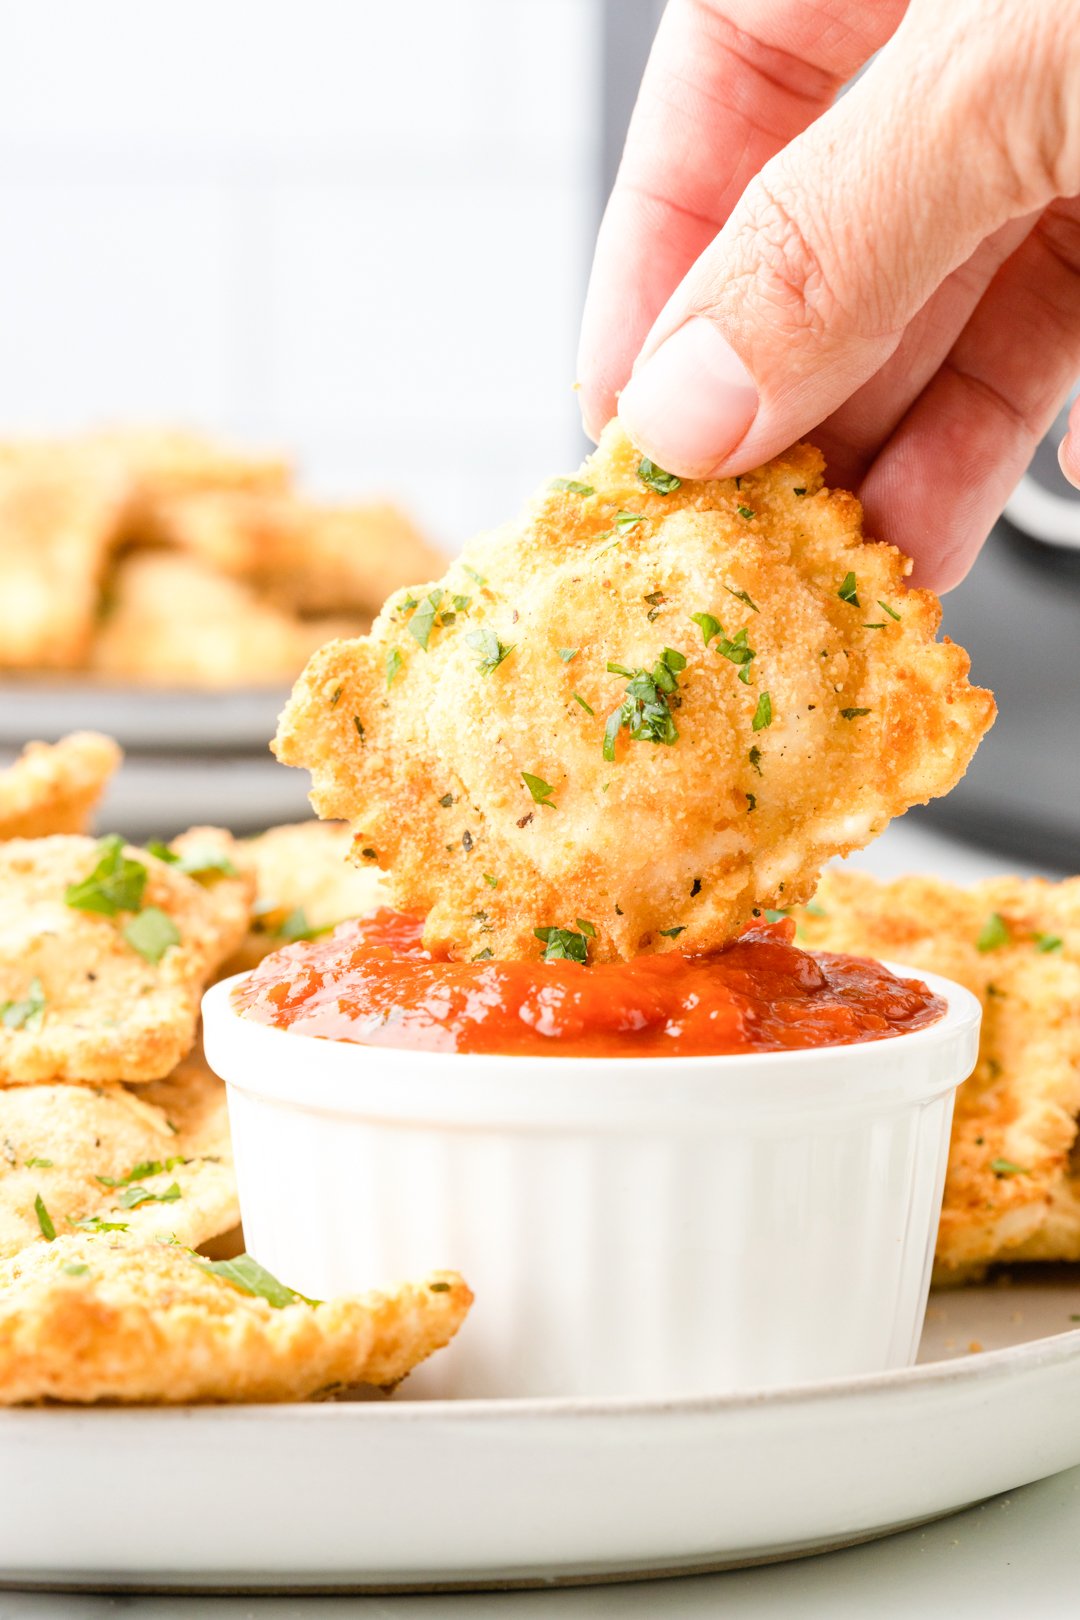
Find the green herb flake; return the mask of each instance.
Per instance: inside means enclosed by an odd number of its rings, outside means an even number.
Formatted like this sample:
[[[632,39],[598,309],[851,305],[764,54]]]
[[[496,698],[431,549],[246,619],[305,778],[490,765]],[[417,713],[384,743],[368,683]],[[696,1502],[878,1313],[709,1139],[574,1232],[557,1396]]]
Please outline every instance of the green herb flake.
[[[174,867],[179,871],[198,880],[218,876],[238,877],[239,873],[235,865],[226,854],[206,847],[196,847],[181,854],[160,841],[152,840],[147,843],[147,852]]]
[[[431,632],[444,594],[441,588],[435,588],[420,601],[414,611],[408,625],[408,630],[423,650],[427,652]]]
[[[900,613],[894,610],[889,604],[882,600],[879,600],[877,605],[883,609],[894,621],[900,621],[901,617]]]
[[[870,630],[879,630],[887,627],[884,621],[878,622],[863,623],[862,628]]]
[[[522,778],[534,801],[541,806],[551,808],[557,808],[550,800],[550,796],[555,790],[552,786],[536,775],[522,771]]]
[[[466,638],[467,643],[480,654],[479,670],[482,675],[490,675],[513,651],[516,644],[504,645],[493,630],[485,627],[471,632]]]
[[[542,959],[546,962],[565,960],[586,964],[588,959],[588,940],[582,932],[554,927],[534,928],[534,934],[545,946]]]
[[[172,1156],[163,1161],[157,1160],[140,1161],[125,1176],[118,1178],[95,1176],[96,1180],[103,1186],[110,1188],[124,1187],[158,1174],[167,1173],[177,1167],[187,1164],[188,1160],[181,1156]]]
[[[759,776],[762,776],[760,761],[762,757],[760,749],[754,746],[749,750],[748,759],[751,766]]]
[[[491,874],[485,873],[483,875],[483,879],[486,884],[493,889],[498,888],[498,879]]]
[[[579,654],[580,648],[558,648],[557,653],[560,660],[568,665],[571,661]]]
[[[51,1243],[56,1237],[56,1229],[53,1221],[40,1194],[36,1194],[34,1206],[40,1230],[44,1238]]]
[[[182,1196],[179,1184],[174,1181],[162,1193],[155,1193],[145,1186],[137,1185],[127,1186],[120,1191],[117,1202],[118,1206],[128,1211],[149,1203],[170,1203],[178,1201]]]
[[[54,1162],[51,1158],[34,1156],[26,1159],[24,1162],[24,1167],[29,1168],[50,1168],[54,1167]]]
[[[691,615],[691,620],[700,627],[706,648],[713,638],[722,634],[722,626],[719,620],[709,612],[699,612]]]
[[[637,475],[644,484],[659,495],[666,496],[678,490],[682,484],[682,479],[676,475],[664,471],[648,458],[642,457],[637,469]]]
[[[1054,953],[1063,949],[1064,941],[1061,936],[1042,933],[1035,935],[1035,945],[1038,952],[1044,954]]]
[[[580,917],[575,919],[577,929],[588,938],[596,938],[596,929],[593,923]]]
[[[385,667],[386,687],[390,687],[403,665],[403,658],[399,649],[395,646],[390,648],[387,654]]]
[[[758,700],[752,722],[752,730],[756,732],[771,726],[773,719],[773,713],[770,692],[764,691],[759,694]]]
[[[871,714],[871,708],[861,707],[850,707],[839,710],[843,719],[850,721]]]
[[[795,487],[793,490],[793,494],[798,497],[804,496],[807,492],[806,487]]]
[[[661,937],[673,939],[677,938],[685,929],[685,925],[680,925],[658,931]]]
[[[756,810],[757,804],[756,796],[752,793],[746,791],[745,796],[748,802],[747,809],[748,813],[752,811]]]
[[[330,705],[332,709],[336,707],[343,693],[343,687],[339,684],[334,690],[331,698]]]
[[[7,1000],[0,1004],[0,1022],[5,1028],[35,1033],[43,1027],[46,1003],[41,979],[35,976],[30,983],[27,996],[22,999]]]
[[[444,1281],[435,1281],[428,1284],[428,1291],[435,1293],[443,1293],[451,1291],[451,1283]]]
[[[615,744],[619,731],[625,726],[631,739],[673,746],[679,734],[671,711],[682,701],[678,690],[678,676],[686,667],[686,656],[676,649],[666,647],[650,672],[641,667],[632,671],[621,665],[608,663],[607,671],[629,678],[624,700],[606,721],[602,750],[604,759],[612,763],[615,758]]]
[[[357,734],[363,745],[365,738],[365,729],[358,715],[353,715],[353,724]]]
[[[1002,1178],[1031,1173],[1024,1167],[1020,1166],[1005,1158],[999,1157],[991,1160],[990,1169],[997,1178]]]
[[[627,511],[621,510],[616,513],[615,524],[617,529],[625,530],[648,521],[644,514],[637,514]]]
[[[111,835],[99,841],[97,848],[98,862],[86,878],[67,886],[64,897],[67,906],[110,917],[124,911],[139,911],[148,874],[145,864],[127,857],[123,838],[118,835]]]
[[[737,509],[739,515],[745,520],[752,520],[756,515],[754,510],[744,505],[739,505]]]
[[[836,595],[841,599],[855,607],[859,607],[860,603],[857,593],[857,584],[856,577],[853,571],[849,571],[844,578]]]
[[[593,708],[583,699],[579,693],[575,691],[571,694],[573,699],[589,716],[594,716],[595,712]]]
[[[181,943],[181,935],[172,919],[161,908],[149,906],[136,914],[123,928],[123,938],[136,952],[152,965],[158,964],[169,949]]]
[[[463,563],[461,565],[463,571],[476,583],[482,587],[486,587],[488,582],[487,578],[467,564]]]
[[[725,585],[724,590],[743,603],[756,613],[760,611],[749,595],[745,590],[733,588]]]
[[[459,613],[467,615],[472,599],[471,595],[459,594],[454,594],[452,598],[452,606],[455,613]]]
[[[489,947],[485,947],[471,958],[471,962],[480,962],[494,958],[494,951]]]
[[[1008,944],[1011,938],[1010,931],[1003,917],[995,911],[985,921],[976,941],[976,948],[981,953],[987,953]]]
[[[562,490],[583,497],[590,497],[596,493],[593,487],[577,480],[565,478],[557,478],[550,481],[549,488],[557,490]]]
[[[748,630],[743,626],[731,639],[721,634],[714,649],[718,655],[728,660],[739,668],[739,679],[746,685],[749,681],[749,664],[756,656],[756,652],[748,645]]]
[[[129,1224],[125,1222],[115,1222],[109,1221],[98,1215],[76,1219],[68,1217],[70,1224],[78,1229],[96,1233],[125,1232],[129,1230]]]
[[[210,1261],[198,1256],[192,1256],[194,1263],[207,1274],[217,1277],[251,1296],[264,1299],[272,1308],[279,1309],[298,1302],[314,1306],[322,1303],[302,1295],[283,1284],[251,1256],[245,1253],[233,1259]]]
[[[84,1263],[75,1261],[70,1261],[63,1264],[61,1268],[64,1274],[70,1276],[75,1277],[87,1275],[90,1269],[88,1265]]]

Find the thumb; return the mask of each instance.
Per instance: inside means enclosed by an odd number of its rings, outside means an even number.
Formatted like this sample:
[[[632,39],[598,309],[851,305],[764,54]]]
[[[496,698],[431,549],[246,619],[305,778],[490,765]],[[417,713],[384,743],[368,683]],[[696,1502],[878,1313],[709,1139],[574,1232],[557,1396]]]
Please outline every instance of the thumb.
[[[1001,53],[998,42],[907,37],[903,27],[849,94],[761,170],[741,198],[723,229],[693,266],[657,319],[619,401],[619,413],[632,440],[659,465],[686,476],[728,476],[766,461],[828,417],[889,359],[911,319],[945,278],[997,227],[1050,200],[1052,185],[1035,172],[1018,177],[1004,133],[987,128],[995,97],[987,94],[988,57]]]

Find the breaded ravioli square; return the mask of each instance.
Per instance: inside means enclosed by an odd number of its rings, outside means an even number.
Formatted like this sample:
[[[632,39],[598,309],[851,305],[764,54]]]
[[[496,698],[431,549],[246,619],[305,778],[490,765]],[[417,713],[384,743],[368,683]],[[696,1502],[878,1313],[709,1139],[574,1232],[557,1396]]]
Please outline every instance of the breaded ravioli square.
[[[120,747],[110,738],[94,732],[72,733],[54,744],[31,741],[9,768],[0,771],[0,840],[17,837],[34,838],[57,833],[85,833],[101,795],[122,758]]]
[[[278,726],[277,757],[310,770],[317,813],[351,822],[357,861],[389,871],[399,905],[427,915],[426,940],[460,958],[538,955],[537,929],[582,927],[596,961],[667,949],[703,951],[724,943],[755,910],[808,899],[827,859],[865,844],[909,806],[950,790],[995,715],[992,695],[969,685],[967,653],[937,635],[941,609],[933,594],[904,587],[910,564],[894,548],[864,539],[858,501],[824,487],[821,454],[803,445],[739,480],[681,482],[642,459],[615,421],[577,475],[547,487],[517,522],[472,543],[441,580],[393,595],[366,638],[325,646],[309,663]]]
[[[978,996],[984,1009],[978,1065],[957,1095],[937,1254],[939,1282],[964,1276],[992,1261],[1080,1259],[1080,1170],[1077,1159],[1080,1106],[1080,877],[1059,883],[1013,878],[986,880],[966,889],[932,877],[908,877],[885,883],[859,872],[828,871],[810,907],[797,912],[799,941],[808,948],[881,957],[956,980]]]
[[[193,1046],[201,992],[220,962],[236,948],[247,929],[253,884],[250,874],[210,868],[196,874],[118,840],[56,835],[33,840],[15,839],[0,844],[0,1085],[71,1081],[149,1081],[164,1078]],[[214,834],[204,828],[199,834],[208,844]]]
[[[61,1236],[79,1231],[122,1234],[126,1241],[172,1240],[193,1248],[234,1228],[239,1220],[224,1085],[211,1073],[199,1052],[193,1052],[165,1079],[134,1088],[118,1084],[83,1086],[64,1084],[14,1086],[0,1089],[0,1257],[10,1256],[33,1242],[45,1242],[50,1231]]]
[[[0,1262],[0,1405],[45,1401],[179,1404],[201,1402],[278,1402],[300,1400],[336,1386],[394,1384],[453,1338],[469,1310],[472,1294],[456,1272],[438,1273],[395,1289],[310,1304],[243,1262],[233,1262],[230,1275],[262,1284],[279,1303],[248,1291],[179,1245],[115,1243],[103,1235],[62,1236]]]

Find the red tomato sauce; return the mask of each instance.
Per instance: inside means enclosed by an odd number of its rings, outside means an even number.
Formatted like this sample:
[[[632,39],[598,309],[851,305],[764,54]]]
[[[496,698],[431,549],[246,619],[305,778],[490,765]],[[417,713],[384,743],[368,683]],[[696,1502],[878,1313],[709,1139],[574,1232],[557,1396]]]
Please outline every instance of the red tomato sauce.
[[[723,949],[706,955],[658,954],[621,962],[586,965],[565,961],[452,962],[427,952],[421,943],[422,919],[383,910],[368,918],[344,923],[324,939],[288,945],[264,959],[232,997],[237,1010],[251,1019],[299,1033],[355,1043],[448,1052],[559,1056],[638,1057],[726,1054],[852,1044],[889,1037],[926,1026],[941,1017],[946,1004],[918,980],[899,979],[879,963],[851,956],[805,952],[794,944],[794,921],[754,924]]]

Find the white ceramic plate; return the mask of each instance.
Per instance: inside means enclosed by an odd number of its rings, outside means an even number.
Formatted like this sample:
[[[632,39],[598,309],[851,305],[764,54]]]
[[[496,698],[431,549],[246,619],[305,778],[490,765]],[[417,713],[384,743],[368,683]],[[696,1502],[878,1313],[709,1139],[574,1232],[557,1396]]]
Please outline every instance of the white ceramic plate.
[[[49,1408],[0,1413],[0,1466],[7,1484],[0,1522],[0,1578],[5,1584],[135,1589],[392,1589],[594,1580],[714,1569],[784,1558],[872,1538],[1056,1472],[1080,1460],[1080,1335],[1069,1319],[1080,1312],[1080,1279],[1058,1276],[934,1297],[922,1353],[932,1361],[908,1371],[751,1396],[655,1402],[578,1401],[428,1402],[403,1399],[346,1405],[83,1411]]]

